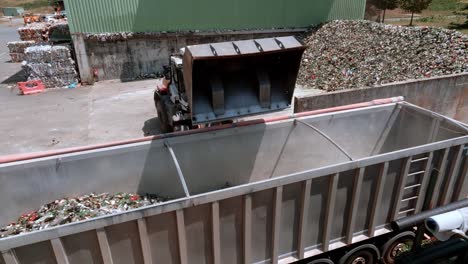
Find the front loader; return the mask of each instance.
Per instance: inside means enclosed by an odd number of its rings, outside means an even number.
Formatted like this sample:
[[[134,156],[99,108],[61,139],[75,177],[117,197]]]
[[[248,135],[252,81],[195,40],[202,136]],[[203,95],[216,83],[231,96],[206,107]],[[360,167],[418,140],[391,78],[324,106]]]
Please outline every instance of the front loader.
[[[188,46],[181,50],[181,54],[170,56],[170,67],[166,68],[165,76],[158,85],[154,95],[155,103],[161,125],[161,130],[165,133],[215,125],[234,121],[238,118],[283,110],[289,107],[291,102],[303,52],[305,48],[295,37],[285,37],[269,38]]]

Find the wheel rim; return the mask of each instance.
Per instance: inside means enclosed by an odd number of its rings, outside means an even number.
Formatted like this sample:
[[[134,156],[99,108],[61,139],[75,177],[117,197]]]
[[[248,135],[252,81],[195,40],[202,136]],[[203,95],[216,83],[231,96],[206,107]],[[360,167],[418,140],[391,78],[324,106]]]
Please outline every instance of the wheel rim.
[[[390,252],[390,256],[393,260],[394,259],[399,256],[406,252],[410,251],[413,245],[412,241],[410,240],[405,240],[400,242],[399,242],[394,245]]]
[[[394,264],[397,258],[406,252],[409,252],[413,247],[413,242],[412,238],[404,237],[405,238],[401,238],[394,242],[393,243],[384,253],[383,260],[384,263],[389,264]]]
[[[367,258],[362,257],[364,256],[360,256],[356,258],[350,263],[355,264],[366,264],[368,263],[366,259]]]
[[[369,249],[364,249],[355,253],[350,256],[345,256],[342,258],[347,259],[343,262],[340,261],[340,263],[353,264],[373,264],[377,263],[374,256],[373,252]]]

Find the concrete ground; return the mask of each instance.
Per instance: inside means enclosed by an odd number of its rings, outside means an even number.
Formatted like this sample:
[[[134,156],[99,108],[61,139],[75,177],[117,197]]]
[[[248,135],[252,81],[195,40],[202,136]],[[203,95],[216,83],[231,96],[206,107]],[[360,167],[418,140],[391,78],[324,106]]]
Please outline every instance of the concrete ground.
[[[153,101],[154,80],[128,83],[113,81],[102,82],[92,86],[69,89],[50,90],[42,94],[23,96],[18,95],[17,90],[12,91],[3,84],[0,85],[0,99],[1,103],[0,116],[0,132],[3,136],[0,155],[6,154],[23,153],[87,145],[134,138],[159,132],[157,119]]]
[[[159,123],[153,101],[153,93],[155,86],[155,80],[136,81],[123,83],[119,81],[107,81],[99,82],[92,86],[84,86],[73,89],[53,89],[41,94],[21,96],[16,88],[16,82],[25,80],[19,63],[10,63],[6,42],[20,40],[16,31],[22,20],[15,20],[13,27],[6,23],[0,23],[0,134],[2,135],[0,155],[24,153],[88,145],[135,138],[159,133]],[[279,114],[291,113],[290,109]],[[298,93],[303,93],[302,89],[298,89]]]
[[[93,86],[85,86],[72,89],[53,89],[41,94],[24,96],[19,95],[16,86],[16,82],[24,80],[20,63],[10,63],[6,42],[20,40],[16,31],[22,20],[15,20],[12,27],[7,23],[0,23],[0,134],[2,135],[0,155],[23,153],[87,145],[134,138],[160,132],[153,101],[154,80],[141,81],[126,83],[118,81],[107,81],[97,83]]]
[[[13,19],[11,26],[8,19],[0,18],[0,83],[3,84],[14,82],[18,80],[19,75],[21,75],[21,63],[7,63],[10,59],[8,50],[7,43],[11,41],[20,41],[19,36],[17,32],[17,28],[22,25],[22,19]]]

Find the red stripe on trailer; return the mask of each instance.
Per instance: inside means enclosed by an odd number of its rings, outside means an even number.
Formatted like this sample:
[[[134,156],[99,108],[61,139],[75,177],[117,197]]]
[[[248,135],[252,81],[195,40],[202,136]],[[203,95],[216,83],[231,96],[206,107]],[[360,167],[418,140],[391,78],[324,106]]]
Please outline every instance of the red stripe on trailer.
[[[32,159],[43,158],[52,156],[68,154],[76,152],[88,151],[103,148],[113,147],[122,145],[146,142],[161,139],[202,133],[216,131],[236,127],[243,127],[247,126],[281,121],[293,118],[303,117],[334,112],[349,110],[368,107],[379,105],[395,103],[403,101],[404,97],[394,97],[382,99],[377,99],[372,101],[335,107],[311,111],[277,117],[252,120],[239,122],[240,123],[229,124],[192,130],[182,131],[166,134],[137,138],[128,140],[118,141],[81,147],[68,148],[64,149],[49,151],[1,156],[0,159],[0,164],[27,160]]]

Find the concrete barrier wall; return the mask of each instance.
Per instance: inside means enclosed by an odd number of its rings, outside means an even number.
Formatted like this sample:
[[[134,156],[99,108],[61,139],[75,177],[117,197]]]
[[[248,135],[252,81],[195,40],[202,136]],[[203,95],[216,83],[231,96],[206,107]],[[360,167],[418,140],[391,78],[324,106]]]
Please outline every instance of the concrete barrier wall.
[[[468,124],[468,73],[462,74],[450,75],[441,77],[437,77],[421,80],[416,80],[387,84],[375,87],[340,91],[315,95],[305,95],[295,96],[294,109],[295,113],[355,103],[368,101],[380,98],[386,98],[396,96],[404,96],[406,101],[442,114]]]
[[[295,35],[299,33],[303,33],[306,29],[290,29],[286,30],[237,31],[230,32],[212,33],[144,33],[140,34],[136,33],[132,34],[121,33],[115,34],[74,34],[73,39],[82,82],[87,83],[93,83],[94,77],[96,71],[99,80],[119,79],[125,81],[133,80],[142,77],[149,77],[163,70],[163,65],[169,65],[169,56],[179,52],[179,49],[189,45],[249,39]]]

